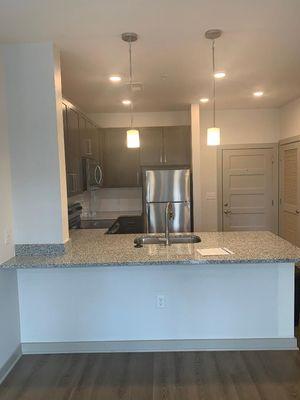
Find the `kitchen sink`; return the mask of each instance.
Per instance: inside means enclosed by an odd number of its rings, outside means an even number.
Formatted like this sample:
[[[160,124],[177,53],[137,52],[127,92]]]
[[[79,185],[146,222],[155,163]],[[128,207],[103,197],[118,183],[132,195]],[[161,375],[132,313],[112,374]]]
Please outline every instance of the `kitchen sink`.
[[[143,245],[150,244],[157,244],[166,245],[166,238],[163,236],[158,236],[150,235],[148,236],[143,236],[135,238],[134,241],[135,247],[142,247]],[[184,244],[197,243],[201,242],[201,238],[200,237],[196,235],[186,234],[183,234],[179,235],[174,235],[173,237],[171,234],[169,238],[170,244]]]

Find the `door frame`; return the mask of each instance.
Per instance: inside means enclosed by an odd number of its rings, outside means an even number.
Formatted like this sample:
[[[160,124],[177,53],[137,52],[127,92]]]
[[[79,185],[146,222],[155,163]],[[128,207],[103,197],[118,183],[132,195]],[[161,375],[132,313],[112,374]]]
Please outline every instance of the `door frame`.
[[[233,150],[256,149],[271,149],[273,152],[273,178],[274,176],[273,197],[274,201],[273,208],[273,215],[275,223],[274,226],[274,233],[278,234],[279,205],[279,150],[278,152],[279,147],[278,143],[259,143],[255,144],[244,144],[222,145],[218,147],[217,152],[217,221],[218,231],[223,231],[223,150]]]
[[[292,136],[279,140],[278,151],[279,166],[278,169],[279,176],[278,185],[279,183],[278,190],[278,205],[281,197],[282,183],[281,167],[280,166],[281,162],[280,158],[281,154],[281,148],[282,148],[287,145],[291,145],[300,142],[300,135],[294,135],[296,136]],[[282,220],[281,207],[278,206],[278,234],[282,233],[281,232],[281,226]]]

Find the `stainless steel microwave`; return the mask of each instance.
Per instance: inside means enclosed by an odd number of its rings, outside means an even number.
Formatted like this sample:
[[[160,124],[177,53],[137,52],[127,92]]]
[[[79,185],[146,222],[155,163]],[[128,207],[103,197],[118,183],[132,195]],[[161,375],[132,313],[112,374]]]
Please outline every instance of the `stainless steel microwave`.
[[[83,158],[82,160],[83,172],[83,190],[85,191],[89,191],[103,186],[103,170],[99,162],[93,159],[89,158]]]

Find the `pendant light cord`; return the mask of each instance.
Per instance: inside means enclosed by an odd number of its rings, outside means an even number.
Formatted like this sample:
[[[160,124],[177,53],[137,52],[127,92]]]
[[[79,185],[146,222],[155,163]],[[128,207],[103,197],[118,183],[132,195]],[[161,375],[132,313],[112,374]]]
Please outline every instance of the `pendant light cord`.
[[[132,83],[133,79],[132,75],[132,43],[133,42],[129,41],[129,65],[130,83],[130,88],[131,94],[130,99],[132,96]],[[130,111],[130,127],[133,128],[133,103],[131,98]]]
[[[216,89],[215,74],[215,40],[213,40],[212,43],[212,58],[213,76],[213,127],[217,126],[216,125],[216,121],[215,114],[216,114],[215,109]]]

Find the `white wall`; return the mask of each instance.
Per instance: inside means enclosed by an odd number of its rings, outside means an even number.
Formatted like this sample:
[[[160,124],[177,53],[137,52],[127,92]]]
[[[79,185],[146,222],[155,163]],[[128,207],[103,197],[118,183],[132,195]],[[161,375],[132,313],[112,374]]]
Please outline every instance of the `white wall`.
[[[14,253],[13,232],[12,196],[11,191],[11,179],[10,156],[7,121],[7,113],[6,100],[4,88],[5,83],[4,80],[3,57],[0,47],[0,205],[0,263],[1,263],[12,257]]]
[[[6,105],[6,100],[4,90],[4,73],[2,65],[3,58],[0,48],[0,206],[0,264],[10,258],[14,255],[13,230],[12,202],[11,189],[11,178],[7,124]],[[18,296],[17,275],[16,271],[0,271],[0,380],[2,376],[1,370],[20,344],[19,310],[18,303]]]
[[[67,216],[66,181],[63,140],[63,124],[62,117],[59,56],[51,43],[44,43],[34,44],[15,44],[3,46],[6,84],[8,123],[11,153],[13,202],[15,242],[19,244],[28,243],[63,243],[68,239]]]
[[[216,125],[221,128],[221,145],[234,144],[267,143],[276,143],[279,139],[279,113],[277,109],[251,109],[247,110],[223,110],[217,111],[216,118]],[[212,119],[211,112],[203,109],[200,114],[201,138],[200,148],[201,182],[201,205],[202,209],[201,218],[201,231],[217,231],[217,147],[210,147],[206,145],[206,129],[211,126]],[[211,198],[214,193],[215,199]],[[199,182],[194,182],[194,184],[199,184]]]
[[[137,127],[164,126],[190,125],[190,111],[170,111],[168,112],[154,112],[134,113],[134,126]],[[110,127],[126,127],[130,126],[130,115],[127,111],[127,113],[92,113],[88,115],[93,121],[101,127],[107,128]]]
[[[200,108],[199,104],[191,104],[191,137],[192,159],[192,168],[193,190],[193,213],[194,231],[201,231],[202,212],[203,212],[201,201],[202,191],[202,187],[200,183],[202,180],[202,175],[200,154],[201,144],[200,125],[201,127],[200,112]]]
[[[283,139],[298,135],[300,135],[300,98],[299,98],[291,102],[280,108],[280,139]]]
[[[264,338],[293,337],[293,300],[290,294],[293,289],[293,265],[279,264],[249,264],[194,266],[178,265],[113,267],[40,270],[18,270],[22,342],[66,342],[130,340],[145,340],[235,338]],[[156,308],[156,295],[166,295],[166,308]]]

